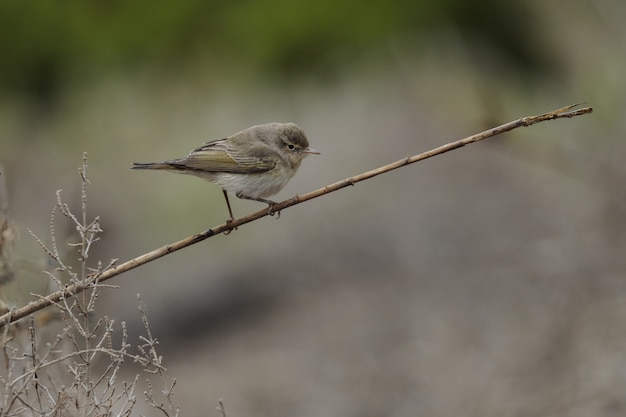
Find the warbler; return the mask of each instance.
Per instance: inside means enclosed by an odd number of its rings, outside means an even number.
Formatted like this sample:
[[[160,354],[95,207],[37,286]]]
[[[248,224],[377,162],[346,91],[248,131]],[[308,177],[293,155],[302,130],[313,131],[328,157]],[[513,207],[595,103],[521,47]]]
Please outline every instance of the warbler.
[[[226,201],[231,222],[234,218],[228,197],[229,192],[239,198],[259,201],[267,204],[270,211],[275,202],[266,198],[278,193],[296,173],[305,157],[310,154],[320,154],[317,150],[310,147],[305,133],[294,123],[269,123],[251,127],[236,133],[229,137],[206,143],[190,152],[186,157],[162,162],[144,163],[133,163],[132,169],[152,169],[192,175],[202,178],[221,187]]]

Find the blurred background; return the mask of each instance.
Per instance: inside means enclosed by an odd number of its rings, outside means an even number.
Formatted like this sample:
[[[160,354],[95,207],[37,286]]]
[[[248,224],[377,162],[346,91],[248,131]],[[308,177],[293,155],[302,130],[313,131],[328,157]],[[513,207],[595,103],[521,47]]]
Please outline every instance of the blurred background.
[[[266,218],[163,258],[112,280],[121,288],[103,293],[100,313],[128,323],[135,343],[140,330],[136,294],[142,295],[169,374],[177,379],[175,399],[186,415],[212,415],[220,397],[232,416],[500,416],[504,415],[621,416],[626,412],[626,203],[625,141],[626,3],[616,0],[497,1],[319,1],[309,5],[285,0],[227,2],[187,0],[174,3],[70,1],[0,2],[0,161],[4,166],[11,215],[18,227],[16,279],[2,290],[9,305],[23,305],[31,292],[46,292],[45,256],[27,232],[28,228],[48,243],[50,215],[58,188],[75,211],[81,209],[79,168],[83,152],[88,153],[89,211],[100,219],[104,234],[92,251],[92,259],[123,261],[223,222],[228,216],[220,189],[193,177],[129,170],[131,163],[179,158],[205,141],[222,138],[251,125],[273,121],[298,123],[322,155],[307,157],[297,175],[275,199],[281,200],[517,118],[584,101],[595,108],[593,115],[535,125],[402,169],[287,210],[279,219]],[[56,228],[58,242],[76,240],[72,225],[59,219]],[[236,216],[262,209],[259,203],[231,199]]]

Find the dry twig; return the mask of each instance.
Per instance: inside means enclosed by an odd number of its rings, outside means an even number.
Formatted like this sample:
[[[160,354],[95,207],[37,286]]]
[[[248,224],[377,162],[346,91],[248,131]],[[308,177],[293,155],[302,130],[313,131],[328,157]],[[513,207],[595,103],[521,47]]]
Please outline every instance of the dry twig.
[[[17,321],[33,313],[67,298],[72,297],[97,284],[159,258],[219,234],[232,231],[238,227],[293,206],[388,172],[465,146],[521,127],[527,127],[544,121],[574,117],[591,113],[593,108],[587,107],[576,109],[580,104],[574,104],[549,112],[538,115],[524,117],[487,130],[471,136],[446,144],[423,153],[407,157],[397,161],[326,186],[311,192],[293,197],[273,205],[273,213],[265,209],[233,220],[146,253],[119,265],[90,275],[88,279],[73,283],[60,290],[32,302],[25,306],[4,314],[0,316],[0,328]]]
[[[102,289],[111,286],[99,282],[97,277],[113,265],[114,261],[105,266],[99,261],[95,267],[88,267],[90,247],[99,240],[100,229],[98,217],[90,221],[87,215],[87,161],[85,153],[80,171],[82,206],[81,215],[75,215],[63,201],[59,190],[50,221],[50,247],[31,232],[43,250],[52,260],[56,268],[44,271],[57,287],[78,286],[84,289],[78,297],[61,297],[54,304],[55,308],[49,310],[50,317],[30,315],[29,327],[21,333],[19,326],[5,326],[0,331],[0,350],[4,360],[0,362],[0,416],[55,416],[66,415],[99,416],[109,415],[130,416],[137,401],[136,391],[139,378],[139,374],[131,381],[121,380],[122,365],[129,359],[142,366],[142,374],[147,376],[150,389],[145,394],[145,403],[161,411],[165,417],[175,417],[180,414],[179,407],[173,404],[174,389],[176,380],[167,376],[162,358],[157,352],[158,341],[152,334],[143,301],[139,298],[141,317],[147,336],[140,336],[141,344],[133,347],[128,341],[128,333],[124,323],[116,327],[114,321],[105,316],[100,317],[95,313],[96,301]],[[65,243],[78,254],[79,268],[75,268],[72,263],[64,261],[57,243],[55,227],[59,212],[76,227],[78,241]],[[6,214],[8,205],[3,205],[0,197],[0,232],[6,237]],[[163,383],[163,390],[153,391],[150,381],[153,377]],[[6,239],[0,239],[0,255],[6,253]],[[9,311],[5,304],[0,304],[1,313]],[[51,318],[57,318],[56,325],[50,326]],[[51,338],[50,332],[57,328],[57,335]],[[49,299],[49,297],[32,294],[40,299]]]

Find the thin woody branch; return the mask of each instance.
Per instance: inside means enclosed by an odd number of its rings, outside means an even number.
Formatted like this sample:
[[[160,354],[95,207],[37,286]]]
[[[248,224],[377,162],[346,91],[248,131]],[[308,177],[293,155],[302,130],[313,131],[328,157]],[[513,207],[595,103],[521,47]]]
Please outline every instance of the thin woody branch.
[[[456,141],[449,143],[417,155],[407,157],[397,161],[326,186],[308,193],[296,196],[273,205],[271,213],[267,208],[217,226],[200,233],[192,235],[176,242],[166,245],[94,275],[89,279],[71,284],[62,289],[32,302],[27,305],[4,314],[0,316],[0,328],[12,323],[64,299],[74,296],[95,285],[166,255],[207,239],[218,234],[229,232],[240,226],[281,211],[293,206],[388,172],[462,147],[512,130],[521,127],[527,127],[544,121],[574,117],[591,113],[593,108],[587,107],[575,109],[579,104],[571,105],[543,114],[521,118]]]

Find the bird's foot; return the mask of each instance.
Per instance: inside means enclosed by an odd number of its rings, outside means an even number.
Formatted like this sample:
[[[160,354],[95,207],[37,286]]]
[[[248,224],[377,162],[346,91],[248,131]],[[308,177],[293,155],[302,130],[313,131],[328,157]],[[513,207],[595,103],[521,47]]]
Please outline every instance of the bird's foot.
[[[276,219],[279,219],[281,214],[280,210],[274,210],[274,205],[277,203],[272,202],[270,203],[268,203],[268,215],[272,216],[273,217],[275,216]]]

